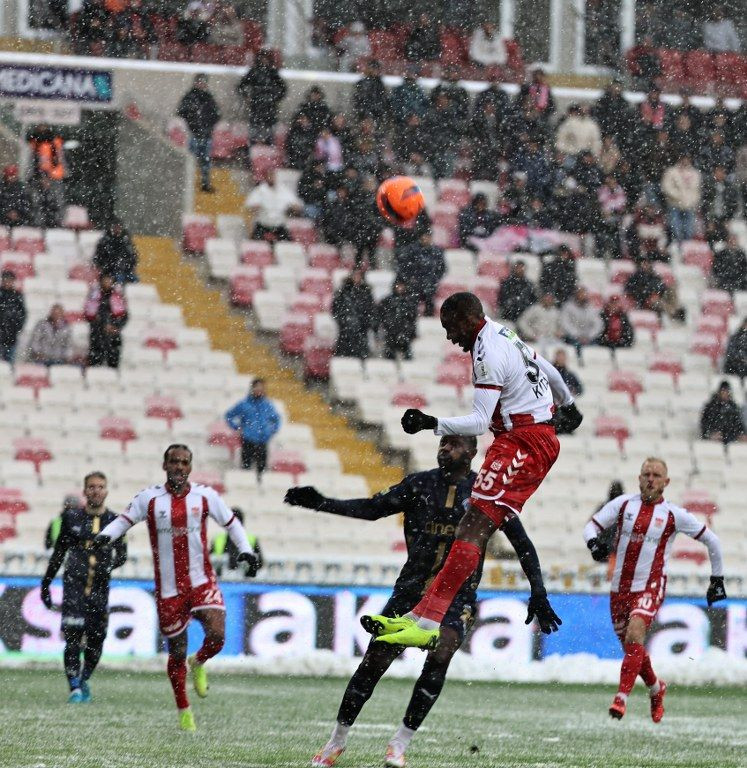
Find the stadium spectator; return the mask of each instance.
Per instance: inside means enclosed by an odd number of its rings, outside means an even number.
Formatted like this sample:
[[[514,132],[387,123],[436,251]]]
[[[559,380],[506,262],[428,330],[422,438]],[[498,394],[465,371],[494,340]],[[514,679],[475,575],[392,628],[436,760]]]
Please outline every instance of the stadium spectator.
[[[701,439],[719,441],[726,444],[736,441],[745,442],[747,438],[741,410],[733,398],[730,382],[724,380],[720,384],[718,389],[706,403],[701,414],[700,425]]]
[[[451,118],[455,123],[455,130],[458,135],[463,135],[468,123],[470,111],[470,97],[468,91],[459,84],[461,73],[459,66],[450,65],[446,67],[441,82],[431,91],[431,101],[435,104],[441,94],[446,95],[451,113]]]
[[[286,224],[287,216],[301,215],[303,207],[302,203],[291,188],[277,184],[275,170],[271,168],[263,182],[256,186],[247,196],[245,203],[253,224],[252,238],[272,242],[290,239]]]
[[[735,177],[741,191],[744,209],[747,213],[747,129],[743,129],[743,135],[741,138],[741,145],[737,151],[735,158]],[[742,109],[743,113],[742,118],[743,122],[747,121],[747,110],[743,105]],[[735,140],[735,144],[739,143]]]
[[[416,24],[411,30],[405,43],[404,51],[406,59],[413,62],[421,62],[440,58],[441,52],[441,43],[439,26],[431,14],[421,13]]]
[[[494,23],[488,21],[475,28],[470,38],[469,57],[473,64],[482,67],[504,67],[507,62],[507,53],[504,41],[501,37]]]
[[[668,119],[668,113],[665,105],[661,98],[661,92],[658,87],[652,86],[648,91],[645,98],[640,104],[638,108],[638,119],[640,127],[645,132],[652,132],[664,130]]]
[[[726,17],[724,6],[716,5],[711,11],[710,18],[703,23],[703,44],[706,49],[715,52],[734,52],[739,53],[741,49],[741,44],[734,21]]]
[[[103,51],[103,46],[109,35],[109,15],[104,5],[104,0],[84,0],[72,34],[73,44],[75,52],[81,55],[100,55]]]
[[[70,494],[64,497],[62,509],[60,513],[51,520],[45,532],[44,543],[45,550],[49,551],[53,549],[61,531],[63,515],[68,510],[73,510],[81,507],[81,500],[78,496]]]
[[[417,334],[418,298],[413,292],[409,291],[406,283],[401,279],[395,279],[392,289],[392,293],[380,302],[378,309],[377,325],[383,332],[384,339],[383,358],[395,360],[401,355],[402,359],[407,360],[412,359],[411,345]]]
[[[625,292],[635,303],[638,309],[648,309],[661,312],[663,299],[666,287],[663,281],[655,272],[651,261],[643,259],[638,262],[635,272],[627,278],[625,285]]]
[[[628,248],[628,256],[633,259],[646,258],[645,253],[662,253],[668,242],[665,220],[659,205],[652,203],[647,203],[634,211],[633,220],[627,232]]]
[[[727,345],[724,358],[724,366],[723,370],[726,374],[739,376],[743,379],[747,378],[747,319],[744,319],[741,325],[729,339]]]
[[[129,232],[118,218],[113,218],[109,223],[104,234],[97,243],[92,262],[99,272],[112,275],[116,283],[127,283],[138,282],[137,272],[138,254]]]
[[[338,246],[356,241],[360,224],[358,217],[361,208],[346,183],[340,183],[334,192],[328,195],[328,198],[322,209],[320,224],[326,242]]]
[[[126,23],[133,46],[133,52],[140,58],[151,58],[151,49],[158,41],[158,36],[148,10],[144,7],[143,0],[129,0],[129,4],[124,14]]]
[[[615,140],[617,146],[621,149],[627,148],[631,140],[635,119],[633,111],[623,94],[623,81],[616,77],[605,89],[603,94],[593,107],[592,114],[598,124],[602,138],[611,137]]]
[[[84,306],[84,315],[90,326],[88,366],[97,366],[104,365],[114,368],[119,367],[122,341],[121,332],[128,319],[126,300],[119,287],[115,284],[112,276],[108,274],[101,274],[97,285],[91,287]]]
[[[627,56],[634,79],[634,83],[637,88],[644,89],[652,87],[661,74],[661,62],[653,37],[647,34],[639,44],[630,49]]]
[[[274,127],[277,123],[279,106],[287,91],[286,82],[280,75],[271,51],[262,48],[257,54],[252,65],[237,84],[237,92],[247,106],[249,118],[249,131],[251,141],[266,144],[272,143]]]
[[[688,111],[677,110],[673,116],[672,125],[668,132],[669,136],[669,142],[674,153],[678,155],[685,154],[692,156],[698,151],[701,141],[701,137]]]
[[[717,166],[723,166],[728,174],[733,171],[735,163],[735,154],[732,148],[726,144],[725,136],[723,131],[712,129],[708,134],[705,142],[703,142],[698,153],[696,165],[701,172],[705,174],[711,174]]]
[[[559,125],[557,129],[555,145],[557,150],[568,156],[576,156],[585,151],[589,151],[597,158],[601,152],[601,135],[599,125],[591,115],[591,109],[586,105],[571,104],[568,109],[566,117]]]
[[[528,82],[522,85],[519,94],[519,103],[523,103],[526,96],[528,99],[529,103],[542,119],[547,120],[553,115],[556,109],[555,102],[547,82],[546,74],[543,69],[538,67],[532,70]]]
[[[526,276],[525,262],[520,259],[512,263],[509,276],[501,283],[498,294],[499,317],[515,323],[526,309],[537,301],[535,286]]]
[[[687,4],[676,4],[666,9],[666,17],[659,21],[660,31],[658,43],[663,47],[678,50],[694,50],[700,46],[700,31],[696,26]]]
[[[403,75],[402,83],[394,87],[391,92],[390,99],[392,115],[397,125],[403,125],[412,114],[422,118],[428,109],[429,101],[427,96],[417,79],[420,73],[420,68],[415,62],[407,66]]]
[[[371,289],[365,281],[362,269],[354,268],[344,280],[334,297],[332,305],[332,315],[338,325],[338,334],[334,352],[335,356],[366,358],[370,355],[368,333],[373,326],[375,318],[375,306]]]
[[[622,154],[618,146],[616,137],[610,135],[602,135],[602,145],[599,160],[599,165],[603,173],[606,175],[614,174],[618,167],[622,159]]]
[[[404,281],[411,293],[424,303],[424,311],[427,316],[432,316],[435,311],[434,299],[437,291],[438,285],[446,270],[445,255],[444,248],[434,245],[430,229],[422,232],[418,240],[403,247],[395,256],[395,274],[397,279]]]
[[[290,167],[296,169],[303,169],[312,157],[314,147],[320,131],[315,128],[310,118],[305,114],[299,112],[293,120],[286,141],[286,154]]]
[[[332,118],[332,113],[326,101],[324,91],[318,86],[312,86],[306,93],[302,102],[299,106],[296,114],[305,116],[309,120],[314,132],[314,141],[320,131],[325,127],[329,125]]]
[[[561,330],[559,320],[559,313],[554,296],[550,293],[544,293],[536,303],[530,306],[522,313],[517,322],[517,327],[523,339],[533,343],[539,350],[543,350],[550,344],[559,340],[561,336]]]
[[[49,182],[50,192],[56,200],[60,209],[65,203],[65,184],[68,174],[67,164],[62,137],[45,124],[39,124],[28,132],[27,136],[32,157],[32,165],[30,173],[30,179],[33,186],[37,185],[40,179],[46,178]]]
[[[363,77],[355,83],[352,96],[352,103],[353,111],[357,119],[372,118],[378,127],[386,123],[391,113],[391,106],[388,92],[381,76],[381,68],[379,62],[375,60],[368,60],[364,67]]]
[[[225,421],[231,428],[240,432],[242,444],[241,455],[241,464],[243,469],[248,470],[254,466],[259,480],[267,466],[267,450],[269,442],[280,428],[280,417],[275,407],[266,395],[265,380],[256,377],[252,382],[250,390],[246,397],[237,403],[225,413]]]
[[[33,225],[46,229],[60,227],[62,220],[62,203],[50,179],[46,175],[36,177],[31,186],[33,217]]]
[[[70,325],[66,319],[64,309],[61,304],[54,304],[46,317],[39,320],[34,327],[29,343],[29,361],[46,365],[66,364],[70,362],[72,355],[72,333]]]
[[[8,165],[3,170],[3,177],[0,186],[0,225],[10,227],[28,225],[32,223],[32,197],[26,184],[20,181],[18,171],[18,165]]]
[[[600,216],[596,229],[596,248],[598,256],[616,258],[620,258],[620,232],[623,219],[626,213],[627,199],[625,191],[612,173],[605,175],[604,183],[598,188],[597,194]]]
[[[725,247],[714,252],[712,267],[712,281],[713,287],[731,292],[747,290],[747,256],[741,247],[735,234],[729,233]]]
[[[712,246],[727,239],[728,235],[728,220],[735,218],[739,210],[740,200],[740,192],[738,186],[727,174],[726,168],[721,165],[717,165],[710,174],[706,175],[703,184],[700,210],[705,237]]]
[[[210,32],[210,23],[214,8],[213,4],[206,0],[190,0],[178,19],[177,28],[177,40],[184,45],[190,46],[199,43],[207,43]]]
[[[369,38],[364,24],[359,21],[354,21],[347,29],[337,43],[337,49],[339,57],[339,67],[340,71],[354,71],[356,64],[362,59],[371,55],[371,48]]]
[[[225,529],[213,538],[210,544],[211,561],[217,576],[221,576],[224,568],[229,571],[239,570],[241,564],[238,559],[240,551]],[[263,558],[261,548],[257,537],[247,531],[247,539],[257,559],[249,565],[245,572],[247,576],[254,577],[263,566]],[[231,511],[243,527],[245,519],[243,512],[239,507],[232,507]]]
[[[568,368],[566,351],[563,349],[557,349],[553,358],[552,362],[571,393],[575,398],[581,395],[584,390],[583,386],[578,376]]]
[[[690,157],[683,154],[674,165],[667,168],[661,180],[661,188],[668,204],[668,221],[673,240],[680,242],[693,239],[695,232],[696,219],[695,215],[701,200],[701,176],[699,171],[693,167]]]
[[[526,188],[529,195],[545,200],[548,198],[552,182],[552,169],[546,153],[537,140],[529,136],[526,142],[519,146],[512,159],[512,167],[517,171],[526,174]]]
[[[244,29],[233,4],[229,2],[218,3],[210,20],[208,42],[213,45],[238,47],[244,44]]]
[[[426,158],[431,166],[434,179],[450,178],[453,174],[462,133],[463,125],[456,117],[456,111],[446,92],[443,91],[433,97],[433,102],[423,118],[422,127],[426,150]]]
[[[204,192],[212,192],[213,188],[211,184],[211,162],[212,132],[220,117],[220,111],[214,98],[208,89],[208,80],[207,75],[199,74],[194,77],[192,88],[182,97],[177,110],[177,115],[184,119],[191,134],[189,145],[190,150],[197,160],[201,176],[201,187]]]
[[[426,161],[426,156],[431,154],[429,150],[428,141],[421,117],[414,113],[407,116],[403,124],[398,126],[395,130],[392,146],[395,155],[401,164],[404,172],[416,175],[432,176],[432,170]],[[418,173],[418,171],[427,171],[424,173]]]
[[[544,262],[539,280],[540,291],[552,295],[558,305],[563,304],[573,296],[577,287],[577,280],[576,263],[571,249],[566,245],[560,245],[557,250],[557,254],[550,259]]]
[[[614,295],[609,297],[601,312],[602,330],[597,340],[598,344],[612,349],[632,347],[635,339],[635,331],[624,308],[620,296]]]
[[[603,331],[604,325],[600,314],[590,303],[587,289],[580,285],[576,290],[574,296],[564,303],[560,312],[560,324],[564,342],[574,345],[579,356],[581,356],[582,347],[594,343]]]
[[[328,189],[328,174],[324,160],[318,159],[312,159],[304,169],[299,179],[297,193],[304,205],[303,214],[306,218],[318,219],[327,201]]]
[[[458,222],[460,243],[462,247],[476,252],[478,249],[472,238],[483,239],[489,237],[501,223],[500,217],[497,212],[489,209],[486,194],[477,192],[473,197],[469,204],[459,212]]]
[[[16,277],[13,271],[4,269],[0,275],[0,360],[12,363],[14,362],[18,337],[24,325],[26,317],[26,308],[23,294],[16,287]]]
[[[330,128],[324,128],[317,139],[314,149],[314,159],[320,159],[324,161],[327,171],[333,174],[342,170],[344,157],[342,144],[339,138],[333,134]]]

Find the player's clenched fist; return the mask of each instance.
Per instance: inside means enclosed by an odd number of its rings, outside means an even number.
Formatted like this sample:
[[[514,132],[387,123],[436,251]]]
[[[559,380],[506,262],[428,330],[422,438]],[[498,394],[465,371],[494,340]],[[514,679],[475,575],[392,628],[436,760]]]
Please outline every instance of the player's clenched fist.
[[[257,554],[253,552],[240,552],[236,558],[236,563],[245,563],[245,576],[249,578],[255,577],[262,564],[261,558],[257,556]]]
[[[434,417],[426,414],[419,410],[420,409],[407,409],[401,420],[401,423],[404,431],[409,434],[414,434],[423,430],[432,430],[436,428],[438,424],[438,420]]]
[[[287,491],[284,499],[285,503],[292,505],[311,509],[320,510],[327,499],[312,486],[305,486],[301,487],[292,487]]]
[[[716,602],[726,599],[727,595],[725,589],[723,576],[712,576],[710,579],[710,584],[706,596],[707,602],[709,606]]]

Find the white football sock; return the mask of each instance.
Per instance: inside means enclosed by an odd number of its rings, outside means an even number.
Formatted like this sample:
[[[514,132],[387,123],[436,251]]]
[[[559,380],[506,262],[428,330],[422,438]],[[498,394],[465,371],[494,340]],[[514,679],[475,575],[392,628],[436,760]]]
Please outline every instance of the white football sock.
[[[657,678],[657,680],[653,685],[649,686],[649,691],[650,695],[654,695],[658,694],[661,688],[660,682]]]
[[[392,742],[396,741],[400,743],[404,746],[408,746],[412,738],[416,731],[407,727],[403,724],[401,724],[391,740]]]
[[[340,723],[336,723],[331,734],[330,741],[340,747],[345,746],[350,726],[344,725]]]

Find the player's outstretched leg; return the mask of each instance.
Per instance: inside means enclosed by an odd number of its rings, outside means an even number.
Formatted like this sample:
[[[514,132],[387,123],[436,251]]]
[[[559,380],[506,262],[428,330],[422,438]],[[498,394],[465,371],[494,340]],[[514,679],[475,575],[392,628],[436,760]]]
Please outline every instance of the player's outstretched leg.
[[[66,677],[67,677],[70,691],[67,703],[81,703],[83,699],[83,694],[81,690],[81,673],[80,666],[81,644],[84,629],[83,620],[80,618],[80,624],[70,624],[63,622],[62,626],[65,643],[63,658]]]
[[[205,609],[194,613],[195,617],[200,621],[205,632],[203,644],[198,651],[187,659],[192,678],[194,689],[199,697],[204,698],[208,695],[208,683],[207,674],[204,665],[207,660],[218,654],[223,647],[225,638],[225,611],[216,609]]]
[[[312,768],[329,768],[335,764],[346,748],[348,731],[357,718],[362,708],[371,696],[376,685],[393,661],[399,656],[403,649],[399,647],[377,645],[371,642],[359,666],[347,685],[338,713],[335,725],[328,741],[311,760]]]
[[[660,722],[664,714],[664,709],[663,702],[667,689],[666,683],[658,678],[655,673],[652,666],[650,656],[645,651],[639,675],[649,690],[651,718],[656,723]]]
[[[176,636],[168,639],[169,654],[167,664],[167,673],[173,690],[175,701],[179,714],[179,727],[185,731],[196,731],[196,726],[193,714],[191,710],[186,690],[186,643],[186,630]]]

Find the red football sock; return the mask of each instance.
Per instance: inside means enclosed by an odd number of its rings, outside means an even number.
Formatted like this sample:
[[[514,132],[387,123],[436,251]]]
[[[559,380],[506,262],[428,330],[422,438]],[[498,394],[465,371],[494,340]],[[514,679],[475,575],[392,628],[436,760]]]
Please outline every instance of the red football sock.
[[[652,666],[650,657],[644,649],[644,654],[639,674],[646,686],[649,687],[653,686],[657,681],[657,676],[654,671]]]
[[[185,709],[189,707],[189,702],[186,691],[186,677],[187,671],[185,661],[169,655],[167,663],[167,673],[173,690],[176,703],[178,709]]]
[[[198,664],[203,664],[209,659],[218,654],[223,647],[225,638],[206,635],[201,648],[196,652],[195,657]]]
[[[627,696],[631,691],[634,685],[636,678],[641,670],[642,665],[646,652],[644,646],[638,643],[628,643],[624,645],[625,653],[621,666],[619,692]]]
[[[480,548],[475,544],[462,540],[456,540],[452,546],[448,556],[443,566],[418,604],[412,612],[417,615],[440,623],[460,589],[466,580],[476,569],[480,560]]]

